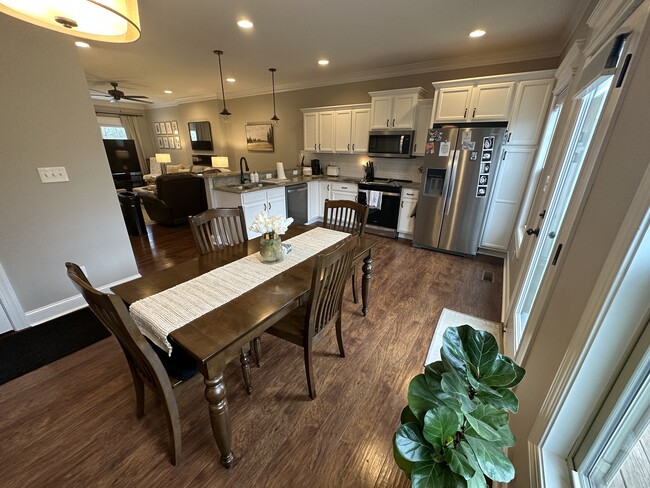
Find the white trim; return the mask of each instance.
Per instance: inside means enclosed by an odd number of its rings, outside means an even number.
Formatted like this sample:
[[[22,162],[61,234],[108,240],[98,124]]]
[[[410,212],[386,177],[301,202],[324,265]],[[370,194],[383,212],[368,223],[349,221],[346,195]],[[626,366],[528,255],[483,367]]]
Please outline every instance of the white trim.
[[[585,41],[583,40],[577,40],[572,46],[555,72],[556,84],[553,92],[556,97],[564,90],[568,88],[577,70],[583,50]]]
[[[502,304],[502,308],[501,312],[500,319],[503,325],[502,328],[503,335],[505,336],[506,327],[505,321],[509,307],[509,299],[510,261],[508,254],[506,252],[506,256],[504,259],[503,271]],[[505,337],[504,338],[504,351],[505,349]]]
[[[542,407],[529,436],[529,443],[542,447],[544,463],[553,459],[547,455],[548,449],[544,449],[554,428],[565,408],[569,409],[567,398],[577,378],[583,367],[595,339],[606,317],[646,233],[650,231],[650,167],[649,165],[633,199],[613,245],[594,286],[592,293]],[[539,486],[545,486],[547,474],[546,469],[539,473]],[[582,427],[576,424],[575,428],[580,431]],[[590,418],[582,418],[585,424]],[[567,451],[563,456],[569,456]]]
[[[21,305],[17,297],[1,264],[0,265],[0,305],[4,310],[14,330],[20,330],[29,327],[29,324]]]
[[[498,75],[458,79],[432,82],[434,89],[477,84],[488,84],[506,82],[529,81],[546,81],[554,77],[556,70],[539,70],[537,71],[531,71],[516,73],[511,73]]]
[[[592,34],[584,49],[587,56],[593,55],[644,0],[601,0],[596,7],[587,21],[587,25],[592,29]]]
[[[30,311],[25,314],[28,321],[28,326],[34,326],[40,324],[88,306],[80,293],[73,296],[47,305]],[[118,285],[141,277],[140,273],[97,288],[104,293],[109,293],[111,288]]]

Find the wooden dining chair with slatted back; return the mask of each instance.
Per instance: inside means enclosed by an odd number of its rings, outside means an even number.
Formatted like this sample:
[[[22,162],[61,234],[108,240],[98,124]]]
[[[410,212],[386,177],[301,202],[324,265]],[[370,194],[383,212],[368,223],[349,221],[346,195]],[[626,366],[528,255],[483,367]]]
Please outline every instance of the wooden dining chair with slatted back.
[[[193,237],[201,255],[220,250],[227,246],[232,246],[248,240],[243,209],[241,206],[233,208],[211,208],[197,215],[188,217]],[[256,337],[250,344],[250,349],[254,353],[256,365],[260,368],[261,362],[261,337]],[[244,373],[245,384],[249,394],[252,392],[250,374]],[[246,352],[242,350],[242,359],[245,359]]]
[[[131,373],[136,395],[136,415],[139,419],[144,416],[145,385],[157,394],[164,410],[170,439],[171,462],[175,465],[179,464],[181,453],[181,431],[178,407],[173,389],[198,373],[197,363],[180,348],[175,348],[171,358],[165,352],[150,344],[134,323],[123,301],[115,295],[103,293],[93,288],[78,264],[66,262],[68,276],[87,302],[90,308],[99,320],[117,339],[124,353]]]
[[[305,365],[309,394],[313,400],[316,396],[316,390],[313,372],[313,347],[333,325],[336,330],[337,340],[341,357],[345,357],[345,353],[342,335],[342,306],[345,283],[348,277],[357,241],[356,236],[350,236],[332,251],[320,253],[316,258],[313,270],[311,287],[309,297],[306,304],[297,308],[266,331],[272,335],[303,347]]]
[[[367,205],[364,205],[357,202],[345,200],[325,200],[323,227],[359,235],[363,238],[367,221],[369,209]],[[358,303],[358,299],[356,281],[356,270],[352,267],[352,288],[354,303]]]

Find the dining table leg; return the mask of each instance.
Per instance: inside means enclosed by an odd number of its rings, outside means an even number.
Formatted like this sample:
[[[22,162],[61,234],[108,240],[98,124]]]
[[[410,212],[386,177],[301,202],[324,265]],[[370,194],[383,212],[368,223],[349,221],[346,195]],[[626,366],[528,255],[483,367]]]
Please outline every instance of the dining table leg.
[[[370,291],[370,283],[372,275],[372,254],[370,253],[363,259],[363,263],[362,269],[363,273],[362,282],[362,312],[364,316],[367,316],[368,311],[369,307]]]
[[[226,388],[224,380],[223,371],[221,371],[212,378],[205,378],[205,396],[209,405],[209,411],[210,421],[213,433],[215,439],[221,454],[220,461],[224,467],[229,468],[232,466],[234,458],[231,447],[232,436],[230,415],[226,395]]]

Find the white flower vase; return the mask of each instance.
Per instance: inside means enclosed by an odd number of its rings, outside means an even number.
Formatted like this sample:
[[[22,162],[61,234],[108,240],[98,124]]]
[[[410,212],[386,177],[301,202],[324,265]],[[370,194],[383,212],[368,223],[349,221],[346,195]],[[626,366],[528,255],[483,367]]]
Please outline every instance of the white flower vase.
[[[267,233],[262,235],[260,242],[260,262],[271,263],[282,261],[284,259],[284,255],[280,235],[273,233]]]

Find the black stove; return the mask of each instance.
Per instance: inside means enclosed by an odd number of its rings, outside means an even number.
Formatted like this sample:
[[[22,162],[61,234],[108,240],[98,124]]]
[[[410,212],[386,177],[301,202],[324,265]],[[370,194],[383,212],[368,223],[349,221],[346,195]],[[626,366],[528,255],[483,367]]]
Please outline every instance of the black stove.
[[[402,186],[407,183],[411,183],[411,180],[406,180],[383,178],[375,178],[371,181],[363,180],[358,183],[358,202],[368,206],[369,208],[366,230],[367,232],[392,237],[397,237],[397,227],[400,204]]]
[[[388,192],[391,193],[400,193],[403,185],[407,183],[411,183],[411,180],[407,180],[384,178],[375,178],[371,181],[365,180],[361,180],[359,183],[359,189]]]

